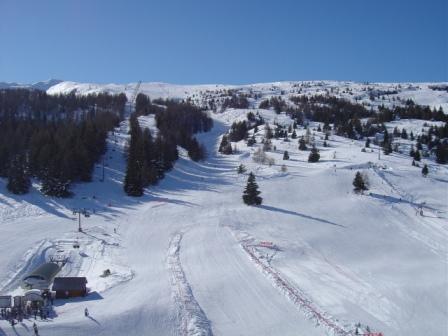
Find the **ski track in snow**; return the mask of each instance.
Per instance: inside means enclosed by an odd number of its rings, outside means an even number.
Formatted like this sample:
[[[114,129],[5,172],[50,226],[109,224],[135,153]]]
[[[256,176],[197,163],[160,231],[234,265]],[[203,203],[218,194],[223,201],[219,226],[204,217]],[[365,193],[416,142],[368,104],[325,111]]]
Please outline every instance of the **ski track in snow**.
[[[210,323],[206,315],[196,300],[193,294],[190,286],[187,280],[180,261],[180,245],[183,235],[182,233],[177,233],[172,238],[169,246],[167,262],[170,273],[174,299],[178,307],[178,315],[180,323],[181,333],[184,336],[209,336],[213,335]]]

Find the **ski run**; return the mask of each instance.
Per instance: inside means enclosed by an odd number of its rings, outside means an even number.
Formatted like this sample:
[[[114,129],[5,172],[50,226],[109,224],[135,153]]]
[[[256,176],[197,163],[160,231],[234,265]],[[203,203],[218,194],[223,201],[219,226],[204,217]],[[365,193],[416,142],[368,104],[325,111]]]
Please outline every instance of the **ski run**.
[[[410,165],[410,141],[401,140],[402,151],[385,156],[375,144],[363,152],[364,140],[355,140],[331,134],[323,147],[325,134],[318,130],[322,123],[310,122],[308,126],[320,151],[320,162],[308,163],[309,151],[299,151],[297,140],[307,132],[301,125],[297,129],[297,139],[272,139],[272,149],[266,152],[272,164],[256,163],[253,158],[266,131],[264,124],[248,133],[257,143],[249,147],[244,140],[233,143],[235,154],[225,156],[217,151],[221,140],[234,121],[245,120],[248,112],[260,115],[270,125],[290,126],[294,121],[285,113],[257,107],[262,100],[281,95],[286,100],[301,87],[301,94],[310,96],[332,90],[339,97],[362,103],[370,100],[364,88],[371,86],[377,91],[397,90],[394,96],[448,111],[448,92],[431,90],[431,83],[415,84],[360,83],[323,81],[319,82],[286,82],[233,86],[217,85],[185,86],[160,83],[140,83],[137,90],[152,98],[188,99],[199,105],[219,98],[223,89],[258,94],[247,109],[227,108],[207,111],[215,123],[212,131],[196,135],[207,150],[207,159],[194,163],[183,148],[178,148],[180,156],[175,165],[157,185],[149,187],[141,198],[125,196],[122,185],[126,167],[125,154],[129,138],[129,119],[124,120],[108,137],[104,158],[105,180],[101,182],[102,166],[96,165],[92,183],[75,184],[73,198],[61,199],[43,196],[36,181],[28,194],[20,197],[7,192],[5,178],[0,180],[0,295],[22,295],[22,278],[43,262],[64,260],[59,276],[87,278],[89,293],[85,298],[57,299],[51,316],[43,320],[26,319],[12,327],[0,318],[0,336],[32,335],[32,324],[37,323],[40,335],[51,336],[98,335],[116,336],[127,335],[322,335],[447,336],[448,316],[448,168],[427,157],[422,160],[429,168],[428,178],[422,177],[421,169]],[[80,95],[101,92],[135,94],[137,84],[97,84],[51,81],[45,89],[51,94],[75,92]],[[250,207],[244,204],[241,197],[250,171],[255,174],[263,200],[263,205]],[[391,132],[396,127],[417,134],[441,122],[404,119],[385,124]],[[357,170],[368,176],[370,189],[362,194],[354,194],[352,182]],[[157,132],[154,116],[139,116],[140,125]],[[73,209],[87,209],[91,216],[82,218],[83,231],[78,233],[78,218]],[[386,101],[374,101],[372,108],[393,103],[389,96]],[[242,163],[247,171],[238,175],[237,169]],[[289,152],[289,160],[282,160],[285,151]],[[90,316],[83,316],[86,307]]]

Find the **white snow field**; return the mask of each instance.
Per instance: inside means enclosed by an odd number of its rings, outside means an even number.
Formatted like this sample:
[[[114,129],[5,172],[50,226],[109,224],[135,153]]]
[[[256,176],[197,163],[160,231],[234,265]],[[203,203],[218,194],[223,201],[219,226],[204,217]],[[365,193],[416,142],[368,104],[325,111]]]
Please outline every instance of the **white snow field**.
[[[148,188],[142,198],[125,197],[122,187],[125,165],[124,150],[128,136],[127,120],[109,136],[104,182],[100,182],[101,166],[96,168],[93,183],[74,185],[74,198],[64,200],[41,196],[36,183],[30,194],[18,197],[6,192],[6,180],[0,179],[0,295],[20,293],[20,278],[35,266],[55,255],[68,256],[70,261],[62,268],[63,275],[86,276],[91,293],[85,298],[55,301],[55,315],[46,321],[36,320],[40,335],[137,335],[355,335],[355,324],[360,323],[360,335],[368,330],[394,336],[448,336],[448,167],[436,164],[432,158],[423,158],[430,172],[427,178],[422,177],[421,168],[411,166],[409,154],[379,155],[375,145],[361,153],[364,142],[331,135],[326,148],[322,147],[324,133],[313,131],[321,156],[318,163],[307,162],[309,151],[299,151],[297,141],[273,140],[274,150],[266,153],[276,161],[271,166],[254,163],[251,154],[259,147],[264,130],[260,125],[255,146],[247,147],[244,141],[235,144],[239,153],[226,156],[216,150],[222,136],[234,120],[243,120],[249,111],[259,112],[268,123],[291,124],[292,120],[286,115],[258,109],[229,109],[211,114],[215,123],[211,132],[197,135],[209,153],[203,162],[192,162],[182,148],[174,168],[157,186]],[[225,87],[214,85],[192,87],[143,82],[140,90],[154,98],[190,98],[199,102]],[[79,94],[102,91],[125,92],[131,97],[135,85],[103,85],[62,82],[49,88],[50,93],[69,92],[75,87]],[[403,92],[437,107],[448,106],[448,92],[430,90],[427,84],[410,85],[403,85]],[[253,208],[243,204],[241,197],[250,170],[256,175],[264,204]],[[12,328],[6,321],[0,319],[0,335],[31,335],[34,320],[30,318]],[[242,86],[261,92],[263,97],[285,90],[296,90],[293,82]],[[359,88],[359,95],[365,85],[348,82],[316,82],[307,88],[313,94],[326,87]],[[357,170],[367,174],[371,189],[361,195],[353,192],[352,181]],[[387,126],[414,129],[416,135],[424,125],[419,120],[400,120]],[[75,208],[87,208],[92,216],[82,219],[83,233],[77,233],[77,219],[71,211]],[[154,129],[154,118],[139,117],[141,125]],[[236,174],[240,162],[247,167],[246,174]],[[283,151],[288,149],[290,160],[282,161]],[[101,277],[105,269],[110,269],[111,277]],[[368,84],[386,88],[397,84]],[[84,307],[89,308],[90,318],[84,316]],[[299,126],[298,137],[306,132]],[[80,244],[79,250],[72,247],[76,241]]]

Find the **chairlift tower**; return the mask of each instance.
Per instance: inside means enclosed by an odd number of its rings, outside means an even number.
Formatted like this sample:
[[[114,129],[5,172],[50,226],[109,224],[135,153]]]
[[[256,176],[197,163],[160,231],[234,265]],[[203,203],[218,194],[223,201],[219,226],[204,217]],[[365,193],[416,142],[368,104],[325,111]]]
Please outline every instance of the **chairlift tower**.
[[[87,218],[90,217],[90,213],[84,208],[80,209],[74,209],[73,211],[73,215],[78,215],[78,231],[80,232],[84,232],[82,231],[81,222],[81,215],[82,215]]]

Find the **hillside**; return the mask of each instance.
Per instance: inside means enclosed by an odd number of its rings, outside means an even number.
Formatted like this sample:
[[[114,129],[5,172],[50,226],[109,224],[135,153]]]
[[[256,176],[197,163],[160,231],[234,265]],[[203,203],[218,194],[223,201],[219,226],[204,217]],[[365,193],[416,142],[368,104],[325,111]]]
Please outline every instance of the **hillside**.
[[[405,106],[407,100],[448,112],[448,92],[430,83],[392,84],[318,81],[313,82],[284,82],[236,86],[218,85],[183,86],[160,83],[142,83],[139,91],[155,99],[186,99],[206,109],[215,122],[212,131],[198,135],[198,140],[205,145],[208,155],[204,161],[192,162],[184,149],[179,148],[180,156],[174,167],[158,185],[147,188],[143,197],[135,198],[124,195],[122,185],[126,164],[124,155],[129,137],[129,122],[125,119],[108,137],[105,158],[105,181],[101,182],[101,165],[96,165],[92,182],[75,184],[73,198],[63,199],[42,196],[35,182],[28,195],[18,196],[7,192],[5,179],[0,179],[0,291],[1,295],[21,293],[20,280],[33,267],[56,255],[67,256],[70,261],[62,270],[64,276],[87,276],[91,294],[84,299],[57,300],[51,319],[37,322],[42,335],[308,335],[353,335],[370,330],[388,335],[446,335],[448,316],[448,191],[448,166],[437,163],[430,153],[414,166],[408,153],[413,141],[398,138],[398,150],[386,156],[374,142],[364,152],[365,139],[351,139],[329,132],[325,141],[324,123],[312,122],[297,126],[295,140],[292,135],[294,120],[283,110],[294,106],[293,97],[330,94],[362,105],[375,112],[380,106]],[[124,93],[131,99],[137,84],[89,84],[64,81],[46,88],[48,94],[73,93],[81,95],[100,92]],[[218,152],[222,137],[235,121],[245,121],[249,112],[262,117],[263,123],[247,132],[257,142],[251,147],[243,140],[232,142],[233,154],[227,155]],[[396,127],[418,136],[443,122],[401,118],[385,124],[390,133]],[[241,198],[250,171],[254,173],[263,198],[262,206],[248,207]],[[284,126],[288,136],[272,137],[270,148],[265,147],[268,162],[253,162],[254,154],[266,139],[266,121],[272,128]],[[0,335],[27,335],[34,320],[30,319],[13,327],[0,319]],[[308,162],[309,151],[298,150],[298,139],[310,136],[321,154],[318,162]],[[369,191],[354,193],[352,182],[357,171],[368,177]],[[72,209],[87,208],[91,216],[82,219],[83,233],[77,233],[77,219]],[[285,103],[276,114],[275,107],[259,108],[261,102],[280,96]],[[248,106],[236,108],[225,99],[234,96],[245,96]],[[156,131],[153,115],[139,117],[140,125]],[[423,177],[421,171],[425,163],[429,169],[428,177]],[[237,169],[242,163],[247,171],[238,175]],[[100,276],[107,268],[112,272],[108,278]],[[90,319],[83,316],[85,306],[90,310]],[[283,160],[285,150],[289,155],[289,160]],[[72,248],[75,242],[80,244],[79,250]]]

